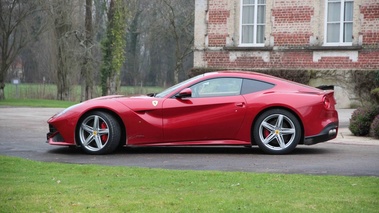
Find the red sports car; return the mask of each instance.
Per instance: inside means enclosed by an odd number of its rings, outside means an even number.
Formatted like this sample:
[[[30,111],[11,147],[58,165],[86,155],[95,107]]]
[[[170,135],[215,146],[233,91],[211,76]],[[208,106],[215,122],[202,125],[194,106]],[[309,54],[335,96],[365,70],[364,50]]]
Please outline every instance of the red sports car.
[[[54,145],[79,146],[88,154],[105,154],[113,152],[120,146],[199,146],[203,145],[242,146],[249,147],[256,144],[263,152],[271,154],[284,154],[293,151],[298,144],[310,145],[334,139],[337,135],[338,129],[338,114],[335,107],[334,91],[326,91],[267,75],[252,72],[232,71],[224,71],[203,74],[184,81],[160,93],[134,97],[126,97],[121,95],[107,96],[86,101],[70,107],[48,119],[49,131],[47,135],[48,143]]]

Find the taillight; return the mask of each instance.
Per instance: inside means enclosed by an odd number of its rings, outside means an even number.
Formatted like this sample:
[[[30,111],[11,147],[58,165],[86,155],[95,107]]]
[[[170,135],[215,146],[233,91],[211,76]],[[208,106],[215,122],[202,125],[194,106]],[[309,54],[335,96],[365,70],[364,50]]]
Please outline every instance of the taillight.
[[[330,101],[328,97],[326,96],[323,97],[323,102],[325,109],[330,109]]]
[[[334,109],[335,101],[333,94],[334,93],[331,93],[324,95],[323,100],[323,102],[325,109],[329,110]]]

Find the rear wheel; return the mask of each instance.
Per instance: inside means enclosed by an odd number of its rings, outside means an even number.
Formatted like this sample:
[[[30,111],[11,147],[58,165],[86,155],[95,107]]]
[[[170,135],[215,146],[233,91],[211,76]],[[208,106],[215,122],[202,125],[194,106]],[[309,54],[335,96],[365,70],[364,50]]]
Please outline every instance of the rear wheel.
[[[79,123],[79,127],[77,131],[77,138],[83,151],[90,154],[105,154],[113,152],[118,146],[120,142],[121,136],[121,129],[119,124],[113,116],[105,112],[95,111],[86,115],[81,119]]]
[[[299,121],[293,114],[286,110],[280,109],[273,109],[267,111],[260,115],[254,125],[253,130],[253,137],[255,141],[261,150],[269,154],[285,154],[293,151],[299,142],[301,138],[301,126]]]

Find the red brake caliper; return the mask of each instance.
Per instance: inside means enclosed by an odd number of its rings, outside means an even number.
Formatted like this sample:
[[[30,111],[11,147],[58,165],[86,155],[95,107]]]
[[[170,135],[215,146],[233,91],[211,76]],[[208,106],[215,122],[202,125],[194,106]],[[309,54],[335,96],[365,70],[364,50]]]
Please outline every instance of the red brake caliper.
[[[264,133],[263,131],[264,135],[264,137],[267,138],[270,133],[271,132],[266,129],[264,129]]]
[[[103,134],[105,135],[101,135],[101,140],[104,144],[106,142],[108,138],[108,134]],[[100,126],[101,129],[107,129],[107,126],[105,122],[102,122]]]

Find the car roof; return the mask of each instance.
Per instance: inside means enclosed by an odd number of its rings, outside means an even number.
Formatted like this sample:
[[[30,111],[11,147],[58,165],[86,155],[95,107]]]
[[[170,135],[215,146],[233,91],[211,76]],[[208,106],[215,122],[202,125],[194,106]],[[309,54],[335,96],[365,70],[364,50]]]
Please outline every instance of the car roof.
[[[277,78],[271,75],[266,74],[253,71],[235,70],[222,70],[220,71],[216,71],[212,72],[204,73],[204,75],[218,75],[222,74],[229,75],[237,75],[239,77],[260,77]],[[278,79],[280,79],[279,77]]]
[[[210,75],[207,77],[216,77],[216,76],[220,77],[224,76],[225,77],[232,77],[249,78],[275,84],[286,85],[300,89],[300,88],[308,90],[319,91],[321,91],[320,90],[314,87],[289,80],[267,74],[252,71],[238,70],[222,70],[220,71],[216,71],[212,72],[204,73],[205,76]]]
[[[204,76],[211,77],[214,75],[219,77],[224,76],[226,77],[229,76],[245,78],[254,78],[258,80],[266,80],[270,82],[280,81],[284,81],[293,82],[288,80],[270,75],[252,71],[234,70],[223,70],[221,71],[216,71],[212,72],[204,73]]]

